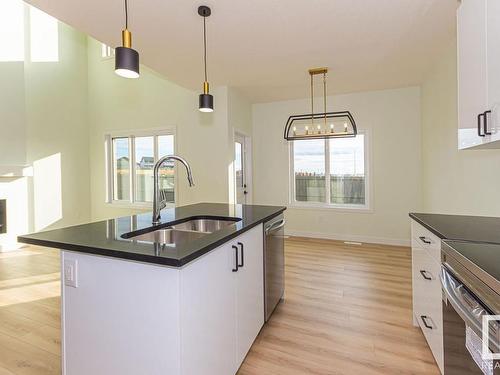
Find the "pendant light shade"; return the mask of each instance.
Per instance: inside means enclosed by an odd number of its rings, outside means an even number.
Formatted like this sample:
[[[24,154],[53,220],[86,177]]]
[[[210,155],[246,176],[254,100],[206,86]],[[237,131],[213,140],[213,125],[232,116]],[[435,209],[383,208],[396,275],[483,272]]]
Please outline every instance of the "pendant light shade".
[[[207,49],[206,26],[206,17],[211,16],[211,9],[206,6],[200,6],[198,9],[198,14],[203,17],[203,27],[204,49],[204,75],[203,94],[199,94],[199,110],[202,112],[213,112],[214,108],[213,101],[213,96],[209,92],[209,85],[207,77]]]
[[[199,110],[202,112],[213,112],[213,96],[210,94],[200,94],[199,97]]]
[[[123,47],[117,47],[115,50],[115,71],[119,76],[127,78],[139,78],[139,55],[137,51],[131,48]]]
[[[139,54],[136,50],[132,49],[132,37],[131,33],[128,29],[128,5],[127,0],[125,0],[125,28],[122,32],[122,46],[115,49],[115,73],[121,77],[130,78],[139,78]]]

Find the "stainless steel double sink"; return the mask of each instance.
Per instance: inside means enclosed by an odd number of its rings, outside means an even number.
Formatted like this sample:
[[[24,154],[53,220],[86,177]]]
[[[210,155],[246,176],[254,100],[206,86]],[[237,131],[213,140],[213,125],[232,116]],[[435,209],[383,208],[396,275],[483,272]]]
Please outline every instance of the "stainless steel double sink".
[[[128,233],[123,236],[125,238],[142,242],[157,243],[167,245],[172,245],[192,241],[200,238],[208,234],[218,231],[235,224],[235,223],[241,219],[229,218],[219,218],[215,219],[211,218],[195,218],[163,228],[155,230],[145,233],[133,236]]]

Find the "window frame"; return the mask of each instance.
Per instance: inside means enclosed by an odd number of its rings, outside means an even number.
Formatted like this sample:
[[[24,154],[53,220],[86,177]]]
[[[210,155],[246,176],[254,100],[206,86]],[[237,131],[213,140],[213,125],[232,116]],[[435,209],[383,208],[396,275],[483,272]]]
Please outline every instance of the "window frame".
[[[115,49],[112,47],[104,43],[101,43],[101,49],[100,53],[101,57],[101,60],[104,61],[112,59],[115,57]],[[105,48],[106,52],[106,54],[103,54]]]
[[[136,167],[135,144],[134,139],[140,137],[154,137],[153,147],[154,153],[154,161],[158,160],[158,137],[170,135],[174,137],[173,146],[175,155],[177,151],[177,139],[175,126],[150,129],[117,131],[109,132],[104,135],[105,141],[106,197],[105,202],[116,207],[144,209],[152,209],[152,202],[142,202],[136,200],[136,188],[137,184],[136,177]],[[129,193],[130,199],[126,200],[118,200],[114,199],[114,181],[115,179],[113,157],[113,138],[128,138],[130,159],[129,163],[130,189]],[[175,207],[178,202],[178,187],[177,168],[174,167],[174,203],[167,203],[167,208]]]
[[[318,209],[335,210],[341,212],[364,212],[369,213],[373,212],[372,207],[371,165],[372,158],[370,145],[371,138],[368,130],[358,130],[358,134],[364,135],[364,153],[365,197],[365,205],[349,204],[344,204],[330,203],[330,178],[325,178],[325,196],[328,197],[328,202],[307,202],[297,201],[295,196],[296,190],[295,184],[294,157],[294,141],[289,141],[289,204],[291,208],[310,209]],[[329,139],[325,139],[325,176],[330,176],[330,144]]]

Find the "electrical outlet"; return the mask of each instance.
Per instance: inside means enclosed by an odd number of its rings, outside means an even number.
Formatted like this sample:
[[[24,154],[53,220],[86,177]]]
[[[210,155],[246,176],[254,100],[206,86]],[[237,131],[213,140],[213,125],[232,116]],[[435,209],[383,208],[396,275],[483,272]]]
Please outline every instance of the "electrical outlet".
[[[77,260],[65,260],[64,263],[64,284],[67,286],[77,288],[78,286],[77,271],[77,267],[78,265]]]

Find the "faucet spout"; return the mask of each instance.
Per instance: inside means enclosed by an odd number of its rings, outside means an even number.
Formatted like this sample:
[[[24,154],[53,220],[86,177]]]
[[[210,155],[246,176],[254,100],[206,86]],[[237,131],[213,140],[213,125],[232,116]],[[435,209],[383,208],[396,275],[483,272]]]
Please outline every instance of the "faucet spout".
[[[164,196],[161,196],[159,184],[159,170],[164,163],[169,160],[175,160],[183,164],[186,169],[188,182],[190,187],[193,187],[194,185],[191,168],[188,162],[183,158],[179,156],[173,155],[168,155],[159,159],[156,163],[153,170],[154,183],[153,202],[153,216],[152,223],[155,225],[160,223],[161,216],[160,212],[166,205],[166,200]]]

